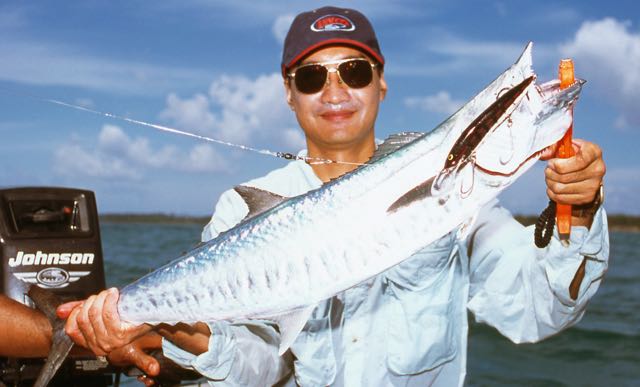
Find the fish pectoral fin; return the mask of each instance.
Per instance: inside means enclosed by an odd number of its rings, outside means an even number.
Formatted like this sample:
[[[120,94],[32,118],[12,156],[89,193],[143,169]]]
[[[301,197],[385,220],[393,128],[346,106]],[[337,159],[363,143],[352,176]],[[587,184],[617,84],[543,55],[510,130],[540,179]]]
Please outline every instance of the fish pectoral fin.
[[[268,319],[273,321],[278,325],[281,336],[279,350],[279,355],[282,355],[293,343],[306,324],[315,306],[313,304],[312,306],[301,308],[288,313],[270,318]]]
[[[52,328],[52,345],[45,363],[41,369],[34,386],[43,387],[47,385],[55,375],[57,371],[66,358],[74,343],[64,331],[65,321],[57,318],[55,311],[57,307],[62,303],[62,300],[52,292],[38,287],[39,286],[32,285],[28,293],[29,297],[33,300],[39,310],[43,312],[51,322]]]
[[[251,218],[272,208],[284,201],[288,199],[288,198],[268,191],[253,187],[239,185],[233,188],[240,195],[247,205],[249,209],[249,212],[245,219]]]
[[[410,190],[398,198],[387,210],[388,213],[391,213],[414,202],[425,198],[431,195],[431,188],[433,184],[435,177],[429,179]]]

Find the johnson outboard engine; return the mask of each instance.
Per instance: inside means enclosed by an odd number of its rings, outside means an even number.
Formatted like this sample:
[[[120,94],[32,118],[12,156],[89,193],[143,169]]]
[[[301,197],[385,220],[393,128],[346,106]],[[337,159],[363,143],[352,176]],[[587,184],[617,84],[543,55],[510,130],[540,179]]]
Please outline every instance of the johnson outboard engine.
[[[27,295],[30,286],[35,285],[53,292],[65,300],[83,299],[106,288],[98,217],[94,194],[90,191],[65,188],[39,188],[16,188],[0,190],[0,289],[3,294],[28,306],[34,305]],[[106,386],[112,384],[114,370],[103,360],[92,357],[86,358],[70,357],[63,365],[51,384],[61,386]],[[0,359],[0,385],[32,385],[45,359]]]

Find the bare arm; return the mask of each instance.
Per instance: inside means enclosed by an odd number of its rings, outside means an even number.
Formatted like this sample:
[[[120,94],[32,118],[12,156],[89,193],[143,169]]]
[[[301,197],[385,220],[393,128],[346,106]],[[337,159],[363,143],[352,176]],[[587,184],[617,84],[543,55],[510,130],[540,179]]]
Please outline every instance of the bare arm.
[[[195,355],[200,355],[208,350],[209,340],[211,332],[207,324],[201,322],[191,325],[181,323],[172,326],[164,324],[157,326],[156,329],[158,333],[179,347]]]
[[[18,357],[22,358],[35,357],[46,357],[50,348],[52,331],[50,323],[43,314],[16,301],[7,297],[0,295],[0,328],[3,332],[0,335],[0,356]]]

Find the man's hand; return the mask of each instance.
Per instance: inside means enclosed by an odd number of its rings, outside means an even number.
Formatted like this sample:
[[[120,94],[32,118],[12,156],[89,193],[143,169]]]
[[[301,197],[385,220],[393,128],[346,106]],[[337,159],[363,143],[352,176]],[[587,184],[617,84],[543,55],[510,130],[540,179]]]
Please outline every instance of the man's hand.
[[[557,203],[575,205],[584,205],[592,202],[596,196],[603,179],[606,169],[602,156],[602,151],[598,145],[584,140],[574,139],[573,144],[576,156],[566,159],[552,158],[555,153],[555,147],[551,147],[544,152],[541,158],[543,160],[549,160],[545,173],[545,179],[549,198]]]
[[[83,302],[76,301],[59,306],[57,310],[58,317],[67,319],[65,331],[75,343],[90,349],[97,355],[106,355],[112,351],[128,344],[151,330],[151,326],[144,324],[137,326],[121,321],[117,309],[117,302],[119,295],[117,289],[111,288],[90,297]]]
[[[138,377],[138,380],[145,384],[146,386],[150,386],[154,384],[153,377],[158,375],[160,371],[160,364],[154,357],[148,354],[149,351],[155,350],[161,348],[162,344],[162,337],[153,331],[128,344],[109,353],[107,358],[111,364],[118,366],[128,366],[133,365],[142,371],[144,375]]]

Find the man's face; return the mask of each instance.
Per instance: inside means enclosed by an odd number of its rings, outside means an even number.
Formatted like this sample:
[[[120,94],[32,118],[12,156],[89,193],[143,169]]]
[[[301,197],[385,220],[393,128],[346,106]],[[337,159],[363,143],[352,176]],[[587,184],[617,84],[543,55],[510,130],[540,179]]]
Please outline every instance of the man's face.
[[[314,148],[321,150],[341,150],[356,146],[365,142],[374,140],[374,126],[380,101],[384,99],[387,87],[383,75],[374,69],[372,83],[362,88],[352,88],[340,81],[337,72],[329,72],[327,84],[318,92],[311,94],[301,93],[296,87],[292,79],[285,82],[288,103],[296,115],[298,121],[305,134],[310,152]],[[358,50],[348,47],[336,46],[322,49],[305,58],[296,67],[304,64],[328,62],[352,58],[364,58],[371,61],[367,55]],[[330,68],[336,65],[330,64]]]

